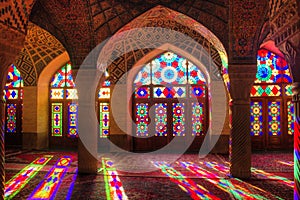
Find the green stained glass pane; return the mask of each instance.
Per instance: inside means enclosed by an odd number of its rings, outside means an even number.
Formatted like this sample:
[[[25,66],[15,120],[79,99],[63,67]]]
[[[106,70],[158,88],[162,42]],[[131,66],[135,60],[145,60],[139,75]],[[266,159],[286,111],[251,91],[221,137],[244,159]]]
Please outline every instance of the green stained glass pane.
[[[287,96],[292,96],[293,92],[292,91],[292,85],[289,85],[285,86],[285,92]]]

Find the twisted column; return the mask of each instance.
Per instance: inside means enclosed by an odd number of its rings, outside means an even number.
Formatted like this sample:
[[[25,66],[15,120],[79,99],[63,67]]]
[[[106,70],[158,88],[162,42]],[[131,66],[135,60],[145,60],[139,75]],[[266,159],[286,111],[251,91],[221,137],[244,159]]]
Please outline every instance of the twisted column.
[[[250,124],[250,104],[249,100],[233,100],[230,102],[231,114],[231,123],[230,146],[230,174],[235,177],[242,178],[249,178],[251,175],[251,147]]]
[[[293,83],[293,96],[292,100],[294,104],[295,116],[294,114],[295,119],[294,126],[294,172],[294,184],[295,182],[294,189],[294,199],[300,199],[300,82],[297,82]]]

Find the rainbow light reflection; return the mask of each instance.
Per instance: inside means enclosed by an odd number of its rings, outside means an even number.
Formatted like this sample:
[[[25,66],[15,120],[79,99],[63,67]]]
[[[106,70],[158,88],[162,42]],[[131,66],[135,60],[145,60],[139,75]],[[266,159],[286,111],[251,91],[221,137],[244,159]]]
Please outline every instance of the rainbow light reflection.
[[[55,196],[61,183],[68,168],[72,161],[70,156],[65,156],[61,158],[57,161],[57,162],[47,174],[44,179],[44,180],[39,183],[39,184],[32,193],[29,198],[29,199],[34,200],[41,200],[48,199],[52,200]]]
[[[73,178],[68,191],[66,198],[66,200],[70,200],[72,196],[72,194],[74,187],[75,183],[78,173],[78,168],[77,168],[73,176]]]
[[[111,199],[115,200],[119,199],[122,200],[127,200],[128,198],[125,193],[122,183],[119,178],[117,173],[116,168],[113,168],[113,162],[107,158],[102,158],[102,168],[104,176],[105,185],[107,200],[111,200]]]
[[[277,199],[283,199],[270,193],[260,188],[245,182],[237,178],[231,178],[231,182],[237,182],[241,185],[242,185],[246,186],[243,188],[237,184],[232,183],[234,185],[243,191],[243,190],[248,193],[253,193],[253,190],[257,190],[262,193],[266,195],[271,196]],[[212,169],[224,175],[228,175],[229,169],[229,167],[219,164],[215,162],[203,162],[205,163],[199,162],[202,164],[204,164],[211,169]],[[248,188],[250,189],[251,187],[251,191],[244,188]],[[224,162],[227,163],[228,165],[228,162]],[[246,193],[241,193],[244,194]],[[264,199],[266,199],[265,197]]]
[[[17,174],[12,178],[5,184],[5,199],[12,199],[15,195],[19,193],[21,189],[25,187],[25,186],[41,169],[50,161],[53,156],[51,155],[45,155],[43,156],[38,158],[24,168]]]
[[[258,178],[262,178],[275,180],[279,182],[280,183],[282,183],[292,188],[294,188],[294,181],[292,181],[284,177],[279,176],[266,172],[265,171],[254,168],[251,168],[252,173],[258,177]]]
[[[279,176],[266,172],[262,170],[257,169],[252,167],[251,170],[252,174],[259,178],[269,179],[277,181],[292,188],[294,188],[294,181],[292,181],[284,177]],[[229,162],[224,162],[227,164],[229,164]],[[229,168],[226,169],[229,170]]]
[[[197,184],[193,181],[192,180],[187,178],[182,174],[178,171],[177,171],[168,164],[165,162],[153,162],[154,165],[158,168],[166,175],[170,178],[172,182],[176,183],[179,187],[187,193],[194,199],[209,199],[215,200],[219,199],[219,198],[213,195],[206,189],[202,186]]]
[[[230,180],[228,180],[225,178],[221,178],[213,173],[208,171],[205,169],[191,162],[180,162],[181,166],[185,168],[195,174],[199,177],[203,178],[207,178],[205,180],[213,184],[220,189],[228,193],[233,195],[236,199],[263,199],[267,200],[267,198],[257,194],[252,194],[248,189],[244,188],[237,184],[233,184]]]
[[[279,163],[284,165],[293,167],[294,166],[294,162],[292,161],[276,161]]]

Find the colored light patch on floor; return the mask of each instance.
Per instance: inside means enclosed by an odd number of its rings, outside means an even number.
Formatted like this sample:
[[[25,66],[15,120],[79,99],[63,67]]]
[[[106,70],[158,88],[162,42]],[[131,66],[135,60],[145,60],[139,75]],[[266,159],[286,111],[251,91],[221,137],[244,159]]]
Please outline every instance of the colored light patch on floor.
[[[278,199],[283,199],[270,193],[260,188],[245,182],[237,178],[232,178],[230,179],[232,183],[232,184],[243,190],[243,188],[247,188],[245,189],[250,193],[254,193],[255,190],[256,192],[264,196],[266,196]],[[200,164],[203,164],[211,169],[215,170],[215,171],[229,176],[229,167],[225,166],[226,165],[219,164],[215,162],[200,162]],[[226,162],[224,162],[228,164],[230,163]],[[249,189],[251,190],[248,190]]]
[[[43,156],[38,158],[24,168],[17,174],[12,178],[5,184],[5,199],[11,199],[20,192],[22,188],[24,188],[29,181],[49,162],[53,156],[51,155],[45,155]]]
[[[200,162],[201,166],[202,165],[208,166],[207,167],[212,169],[224,175],[229,177],[230,176],[229,172],[229,168],[227,166],[219,164],[215,162]]]
[[[70,156],[65,156],[61,158],[60,158],[45,177],[44,180],[39,183],[39,184],[32,193],[29,198],[29,199],[34,200],[54,199],[54,198],[68,168],[72,161]]]
[[[265,172],[265,171],[254,168],[251,168],[252,174],[253,174],[259,178],[262,178],[275,180],[292,188],[294,188],[294,181],[292,181],[284,177],[278,176],[271,173]]]
[[[278,182],[288,186],[292,188],[294,188],[294,181],[292,181],[284,177],[275,175],[276,174],[269,173],[263,170],[258,170],[260,169],[254,168],[252,166],[251,170],[252,174],[256,176],[257,178],[261,178],[265,179],[278,181]],[[229,164],[229,162],[226,162],[226,164]],[[227,169],[228,170],[229,170],[228,166]]]
[[[116,200],[118,199],[123,200],[127,200],[128,198],[122,185],[122,183],[119,178],[116,168],[113,167],[113,163],[110,159],[104,158],[102,158],[102,168],[104,176],[105,185],[107,200],[112,200],[110,199]]]
[[[211,199],[215,200],[219,199],[219,198],[211,194],[207,189],[202,186],[197,184],[193,181],[190,179],[185,177],[185,176],[165,162],[153,162],[154,166],[155,166],[160,169],[162,173],[163,173],[170,178],[172,182],[176,183],[181,189],[190,195],[192,199],[207,199]]]
[[[293,167],[294,166],[294,162],[290,161],[286,162],[287,161],[276,161],[279,163],[283,165],[289,166]]]
[[[78,173],[78,168],[77,168],[73,176],[73,178],[68,191],[66,198],[66,200],[70,200],[72,196],[72,194],[76,180]]]
[[[253,194],[253,191],[249,191],[248,189],[244,188],[237,184],[233,184],[230,180],[223,178],[221,178],[213,173],[208,171],[205,169],[191,162],[181,162],[177,164],[179,164],[186,169],[197,175],[198,177],[202,178],[206,178],[205,180],[213,184],[220,189],[228,193],[233,195],[236,199],[263,199],[267,200],[268,199],[258,194]]]

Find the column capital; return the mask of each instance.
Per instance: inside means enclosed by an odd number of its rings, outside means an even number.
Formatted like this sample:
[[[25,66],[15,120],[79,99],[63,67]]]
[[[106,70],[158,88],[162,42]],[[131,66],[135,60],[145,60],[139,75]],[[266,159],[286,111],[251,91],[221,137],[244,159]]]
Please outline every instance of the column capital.
[[[229,65],[229,69],[230,87],[230,94],[232,99],[232,103],[234,104],[238,104],[243,105],[241,104],[248,105],[249,103],[250,93],[252,86],[254,82],[257,69],[257,65],[255,64],[235,64],[233,65]]]

